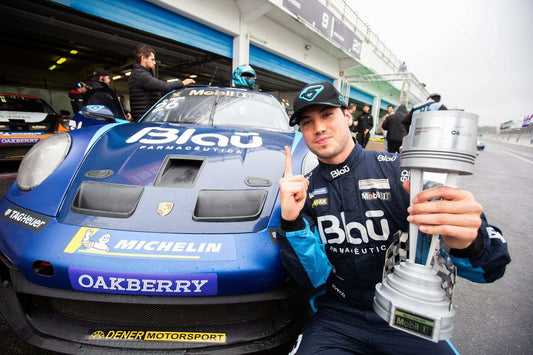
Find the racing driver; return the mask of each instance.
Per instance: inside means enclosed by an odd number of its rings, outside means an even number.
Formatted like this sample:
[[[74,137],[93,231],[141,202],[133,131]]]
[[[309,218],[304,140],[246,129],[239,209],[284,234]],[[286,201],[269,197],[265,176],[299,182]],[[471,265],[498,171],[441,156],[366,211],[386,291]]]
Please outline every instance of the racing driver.
[[[349,128],[351,117],[344,99],[330,82],[320,82],[306,86],[294,100],[294,113],[289,121],[291,125],[299,124],[304,141],[319,160],[319,165],[307,175],[292,175],[292,159],[290,149],[285,147],[285,174],[280,180],[281,223],[277,233],[283,264],[290,274],[304,287],[315,288],[325,285],[325,292],[314,299],[315,313],[304,328],[294,349],[299,354],[378,353],[401,354],[454,354],[454,347],[447,341],[434,342],[391,327],[372,310],[375,285],[381,281],[386,250],[392,241],[392,235],[398,231],[407,231],[409,222],[416,223],[422,233],[442,235],[460,275],[476,282],[491,282],[501,277],[510,261],[506,243],[499,229],[488,224],[480,206],[470,192],[445,186],[439,186],[419,192],[411,206],[409,201],[407,171],[400,168],[398,154],[365,150],[352,140]]]

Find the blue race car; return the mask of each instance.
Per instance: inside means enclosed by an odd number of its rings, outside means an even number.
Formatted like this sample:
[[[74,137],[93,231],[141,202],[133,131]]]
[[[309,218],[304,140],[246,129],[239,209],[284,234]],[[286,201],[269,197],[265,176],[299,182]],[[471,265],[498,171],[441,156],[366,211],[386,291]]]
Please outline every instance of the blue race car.
[[[289,127],[285,110],[272,95],[232,88],[192,87],[169,93],[147,112],[139,122],[96,125],[52,136],[35,145],[21,163],[16,181],[0,201],[1,310],[10,325],[23,339],[37,346],[66,353],[124,350],[128,352],[246,353],[270,350],[291,341],[298,333],[308,313],[307,294],[297,287],[282,268],[274,231],[279,222],[278,181],[284,170],[284,146],[292,147],[295,174],[309,171],[317,161],[305,146],[300,134]]]
[[[110,109],[106,106],[100,105],[86,105],[88,106],[83,106],[81,110],[76,113],[69,121],[69,129],[70,131],[90,126],[98,125],[102,125],[110,123],[125,123],[129,121],[124,118],[114,117]]]

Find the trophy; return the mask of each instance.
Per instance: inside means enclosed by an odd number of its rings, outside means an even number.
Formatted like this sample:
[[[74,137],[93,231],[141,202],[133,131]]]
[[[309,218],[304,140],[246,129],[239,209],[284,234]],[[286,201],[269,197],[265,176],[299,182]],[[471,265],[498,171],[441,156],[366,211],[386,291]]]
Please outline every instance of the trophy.
[[[393,238],[393,242],[387,251],[382,282],[377,284],[373,307],[376,313],[393,327],[435,342],[451,337],[453,329],[453,319],[455,311],[452,305],[453,290],[456,277],[456,270],[439,235],[428,235],[419,233],[417,224],[410,223],[408,233],[399,231]],[[461,111],[432,111],[413,115],[412,123],[409,134],[404,138],[400,165],[405,168],[410,168],[410,201],[424,188],[424,180],[436,180],[436,183],[456,187],[458,176],[472,174],[476,155],[477,115]]]

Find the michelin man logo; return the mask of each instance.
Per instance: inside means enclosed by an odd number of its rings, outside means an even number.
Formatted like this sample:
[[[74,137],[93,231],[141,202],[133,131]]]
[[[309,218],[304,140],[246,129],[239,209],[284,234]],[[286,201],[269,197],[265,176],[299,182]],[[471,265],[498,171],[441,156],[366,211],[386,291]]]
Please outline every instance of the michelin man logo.
[[[312,101],[323,91],[324,87],[325,86],[319,85],[312,85],[314,86],[310,86],[300,93],[299,98],[308,101]]]
[[[92,230],[88,229],[86,232],[84,237],[82,241],[82,245],[84,246],[86,250],[101,251],[109,252],[110,248],[108,244],[111,238],[111,234],[107,233],[103,235],[95,241],[90,239],[91,233],[92,235]]]

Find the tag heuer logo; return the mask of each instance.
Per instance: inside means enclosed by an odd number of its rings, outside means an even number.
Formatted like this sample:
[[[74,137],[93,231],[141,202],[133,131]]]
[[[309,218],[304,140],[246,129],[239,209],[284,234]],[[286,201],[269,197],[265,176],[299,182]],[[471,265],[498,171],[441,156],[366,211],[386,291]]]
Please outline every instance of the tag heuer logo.
[[[165,216],[169,214],[172,211],[174,204],[170,202],[160,202],[158,206],[157,213],[161,216]]]

